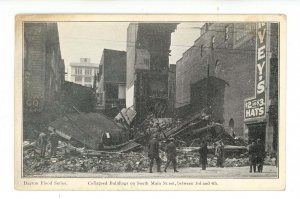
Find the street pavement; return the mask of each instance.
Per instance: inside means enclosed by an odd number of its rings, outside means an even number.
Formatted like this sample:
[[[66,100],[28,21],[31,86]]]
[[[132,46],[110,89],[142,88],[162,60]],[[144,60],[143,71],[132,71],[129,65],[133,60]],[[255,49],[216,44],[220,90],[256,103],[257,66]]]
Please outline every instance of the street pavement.
[[[179,168],[179,173],[174,173],[170,167],[165,174],[165,172],[157,173],[154,166],[154,173],[148,173],[147,171],[141,172],[134,172],[114,173],[110,172],[84,173],[47,173],[35,175],[29,177],[44,177],[67,178],[216,178],[234,179],[243,178],[277,178],[278,174],[278,168],[274,166],[264,166],[264,170],[263,173],[249,173],[249,167],[229,167],[223,168],[209,167],[204,171],[199,168]]]

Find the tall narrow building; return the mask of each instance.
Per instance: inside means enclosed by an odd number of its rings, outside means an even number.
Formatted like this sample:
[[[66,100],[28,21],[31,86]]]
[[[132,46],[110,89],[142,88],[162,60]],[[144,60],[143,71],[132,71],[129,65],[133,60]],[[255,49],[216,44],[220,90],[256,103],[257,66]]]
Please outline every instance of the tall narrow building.
[[[126,91],[126,106],[129,107],[134,106],[137,112],[137,122],[142,121],[149,113],[153,113],[158,117],[164,116],[167,110],[168,96],[168,74],[171,38],[171,33],[175,31],[177,24],[175,23],[131,23],[127,30],[127,68]]]
[[[126,74],[126,51],[121,51],[109,49],[104,49],[102,55],[99,67],[98,83],[97,94],[97,107],[98,111],[105,113],[108,117],[114,118],[122,108],[125,108],[125,96]]]
[[[24,23],[24,52],[23,56],[24,78],[23,98],[24,132],[25,137],[33,135],[33,129],[40,130],[44,130],[47,124],[55,115],[54,111],[55,105],[55,101],[59,100],[62,86],[65,80],[65,68],[64,61],[61,56],[58,28],[56,23]]]

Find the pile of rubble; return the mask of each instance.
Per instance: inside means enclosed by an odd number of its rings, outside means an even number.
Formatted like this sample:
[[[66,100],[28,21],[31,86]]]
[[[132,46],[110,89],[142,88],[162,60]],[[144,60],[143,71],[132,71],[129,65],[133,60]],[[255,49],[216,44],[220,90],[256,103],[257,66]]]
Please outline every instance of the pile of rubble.
[[[178,158],[178,167],[199,167],[200,165],[200,157],[198,153],[182,153],[184,154],[180,154]],[[224,166],[227,167],[239,167],[248,166],[249,164],[248,158],[244,157],[241,157],[237,158],[226,158],[224,161]],[[210,167],[216,167],[217,161],[217,157],[210,154],[209,153],[207,160],[207,166]]]
[[[52,172],[84,172],[88,173],[105,172],[147,172],[149,164],[149,160],[146,153],[142,152],[118,153],[113,153],[103,154],[100,156],[77,156],[63,155],[59,154],[56,158],[39,158],[39,155],[34,152],[36,151],[25,151],[23,160],[24,164],[23,171],[25,176],[35,174]],[[200,157],[198,152],[188,152],[180,153],[179,151],[177,159],[178,165],[179,168],[200,167]],[[248,166],[249,162],[247,157],[240,157],[236,158],[225,158],[224,163],[224,167],[239,167]],[[216,167],[217,159],[214,155],[210,154],[208,156],[208,167]],[[275,159],[268,156],[265,159],[265,165],[275,165]],[[162,160],[162,165],[165,165],[167,159],[165,152],[161,151],[160,155]]]
[[[101,172],[139,172],[146,171],[148,167],[148,158],[142,153],[133,153],[135,152],[120,154],[116,153],[112,154],[104,154],[100,157],[78,156],[80,157],[68,156],[62,156],[58,155],[57,158],[41,158],[33,152],[29,153],[25,153],[23,161],[24,163],[24,174],[27,175],[40,173],[55,172],[86,172],[90,173]]]

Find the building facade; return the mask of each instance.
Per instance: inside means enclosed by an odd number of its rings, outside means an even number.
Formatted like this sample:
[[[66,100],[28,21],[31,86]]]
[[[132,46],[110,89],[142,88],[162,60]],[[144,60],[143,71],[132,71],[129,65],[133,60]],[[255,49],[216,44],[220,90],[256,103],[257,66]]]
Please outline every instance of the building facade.
[[[114,118],[121,109],[126,107],[125,99],[126,93],[125,95],[126,89],[125,91],[126,83],[126,51],[120,51],[108,49],[104,49],[102,55],[99,67],[99,71],[97,87],[97,109],[103,112],[107,115]]]
[[[73,83],[79,84],[83,86],[89,87],[93,87],[94,83],[94,76],[98,74],[99,70],[99,65],[95,63],[91,63],[90,60],[90,58],[80,58],[80,62],[74,62],[70,63],[71,73],[71,77],[70,82],[75,82]]]
[[[24,46],[23,63],[24,75],[23,101],[24,135],[28,135],[33,132],[33,129],[39,130],[43,130],[44,126],[53,118],[52,112],[55,106],[55,101],[59,100],[62,86],[65,80],[65,68],[64,61],[61,56],[59,38],[57,24],[55,23],[24,23],[24,33],[23,48]]]
[[[161,117],[165,115],[167,109],[168,97],[168,73],[171,38],[171,33],[175,31],[177,24],[173,23],[131,23],[127,30],[127,67],[126,90],[126,106],[129,107],[134,106],[137,112],[137,122],[141,121],[150,113],[154,113],[157,117]]]
[[[168,83],[168,114],[170,117],[174,117],[175,115],[175,109],[176,91],[176,64],[170,64],[169,68]]]
[[[258,24],[252,23],[205,23],[201,29],[200,37],[195,41],[193,46],[184,53],[182,58],[176,62],[176,99],[175,106],[179,115],[183,116],[206,109],[208,109],[211,116],[212,121],[222,123],[229,133],[234,133],[240,136],[244,136],[250,140],[260,138],[266,143],[266,150],[271,151],[274,149],[273,144],[273,138],[268,138],[273,128],[266,129],[273,123],[268,120],[269,114],[268,110],[272,102],[268,100],[263,102],[266,106],[264,110],[264,117],[253,117],[258,118],[261,122],[254,121],[256,119],[247,120],[245,117],[245,100],[253,98],[257,86],[256,81],[263,77],[256,77],[257,65],[257,40],[262,36],[257,34]],[[267,30],[265,36],[269,41],[272,36],[272,42],[267,43],[269,47],[273,45],[266,55],[266,59],[275,63],[278,56],[278,51],[275,46],[278,46],[278,28],[277,24],[268,24],[271,28]],[[270,83],[271,80],[277,82],[278,78],[276,70],[270,71],[271,66],[269,64],[265,66],[273,77],[268,76],[263,85],[266,87],[267,95],[272,92],[273,99],[276,99],[276,92],[279,88]],[[274,108],[277,106],[275,102]]]

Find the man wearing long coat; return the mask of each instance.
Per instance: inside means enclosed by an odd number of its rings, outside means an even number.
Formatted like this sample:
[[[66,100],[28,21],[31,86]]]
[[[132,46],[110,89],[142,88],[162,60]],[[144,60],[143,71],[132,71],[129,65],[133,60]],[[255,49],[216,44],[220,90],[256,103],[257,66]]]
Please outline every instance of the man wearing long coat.
[[[200,159],[202,167],[202,170],[206,170],[207,162],[207,158],[208,150],[206,141],[202,141],[202,143],[201,143],[199,151],[200,155]]]
[[[158,140],[157,135],[154,135],[152,139],[149,141],[148,148],[148,156],[150,160],[150,173],[152,173],[152,168],[154,163],[154,159],[155,159],[157,166],[157,172],[161,172],[160,165],[161,167],[161,160],[159,156],[159,144]]]
[[[166,172],[167,169],[170,163],[171,162],[172,162],[174,170],[174,172],[178,172],[176,168],[177,166],[176,158],[177,154],[176,150],[176,146],[174,142],[174,138],[170,138],[169,141],[169,142],[166,147],[167,159],[167,163],[166,163],[164,171]]]

